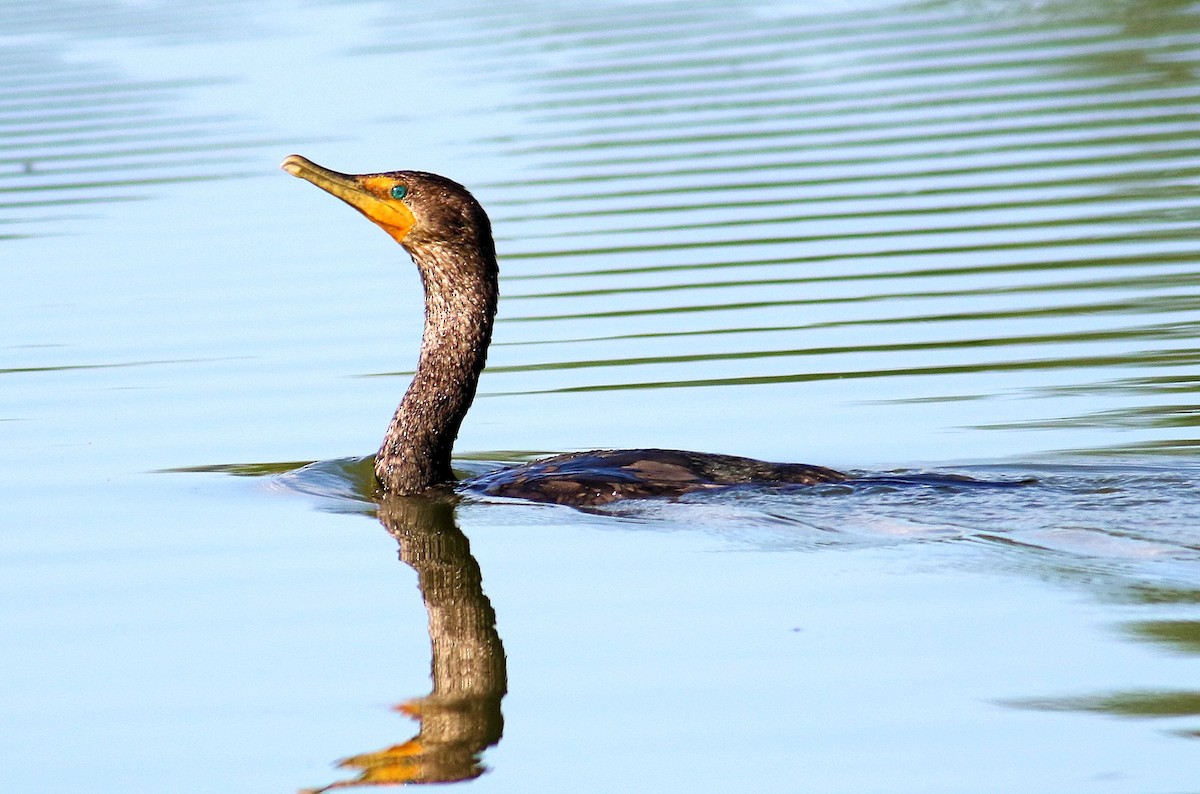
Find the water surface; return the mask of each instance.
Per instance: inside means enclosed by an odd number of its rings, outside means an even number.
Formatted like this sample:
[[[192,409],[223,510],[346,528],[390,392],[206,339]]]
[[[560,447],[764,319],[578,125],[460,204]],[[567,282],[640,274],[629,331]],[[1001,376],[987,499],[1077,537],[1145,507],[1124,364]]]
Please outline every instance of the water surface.
[[[393,8],[383,3],[7,3],[0,12],[0,377],[0,587],[8,785],[23,791],[288,791],[343,783],[465,779],[483,791],[1191,791],[1200,725],[1200,478],[1196,450],[1200,6],[1187,3],[690,3],[522,4],[464,1]],[[405,255],[354,213],[276,170],[293,150],[342,171],[427,168],[467,183],[493,215],[504,294],[490,364],[456,450],[464,472],[549,451],[659,445],[826,465],[893,481],[775,493],[753,490],[590,511],[499,501],[373,503],[362,472],[413,367],[421,325],[419,283]],[[903,480],[932,473],[1031,483],[1015,489]]]

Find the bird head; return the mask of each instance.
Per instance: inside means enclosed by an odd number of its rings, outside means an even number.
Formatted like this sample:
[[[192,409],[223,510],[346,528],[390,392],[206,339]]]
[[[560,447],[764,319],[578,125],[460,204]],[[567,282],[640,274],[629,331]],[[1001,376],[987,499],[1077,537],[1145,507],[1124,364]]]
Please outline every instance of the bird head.
[[[330,170],[298,155],[290,155],[282,163],[283,170],[310,182],[352,206],[409,250],[432,246],[462,244],[476,246],[491,244],[490,225],[482,208],[465,187],[440,175],[417,171],[399,171],[354,175]]]

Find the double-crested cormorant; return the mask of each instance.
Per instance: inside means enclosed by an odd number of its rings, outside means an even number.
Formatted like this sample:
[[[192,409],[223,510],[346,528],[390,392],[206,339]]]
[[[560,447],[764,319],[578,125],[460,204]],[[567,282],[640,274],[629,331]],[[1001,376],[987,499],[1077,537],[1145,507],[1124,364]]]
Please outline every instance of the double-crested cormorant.
[[[295,154],[284,159],[282,169],[312,183],[348,203],[389,234],[409,252],[420,273],[425,292],[425,322],[419,362],[410,385],[393,418],[375,460],[375,471],[383,490],[408,496],[456,483],[451,466],[452,447],[464,417],[473,400],[491,337],[498,296],[498,269],[489,219],[481,206],[463,186],[444,177],[425,172],[405,171],[352,175],[331,171]],[[570,453],[492,472],[460,483],[460,487],[485,494],[577,505],[597,505],[624,498],[676,496],[691,492],[745,484],[810,484],[845,480],[847,475],[817,466],[772,463],[739,457],[660,449],[632,449]]]

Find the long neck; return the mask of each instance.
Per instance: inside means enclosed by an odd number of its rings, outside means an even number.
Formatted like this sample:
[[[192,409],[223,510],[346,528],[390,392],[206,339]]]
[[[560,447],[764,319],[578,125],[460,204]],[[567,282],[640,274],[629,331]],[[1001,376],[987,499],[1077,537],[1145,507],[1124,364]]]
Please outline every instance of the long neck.
[[[491,338],[497,299],[497,265],[489,233],[479,246],[451,245],[408,246],[421,275],[425,293],[425,324],[418,366],[410,385],[393,418],[375,461],[375,470],[384,490],[399,494],[417,494],[433,486],[454,481],[451,465],[452,448],[461,424],[473,400]]]

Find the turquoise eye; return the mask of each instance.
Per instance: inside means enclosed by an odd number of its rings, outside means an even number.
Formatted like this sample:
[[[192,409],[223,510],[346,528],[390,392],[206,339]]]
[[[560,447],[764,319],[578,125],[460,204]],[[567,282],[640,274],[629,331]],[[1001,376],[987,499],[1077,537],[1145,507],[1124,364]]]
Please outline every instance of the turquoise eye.
[[[408,192],[407,186],[402,185],[394,185],[390,191],[390,195],[395,199],[399,200],[405,198]]]

